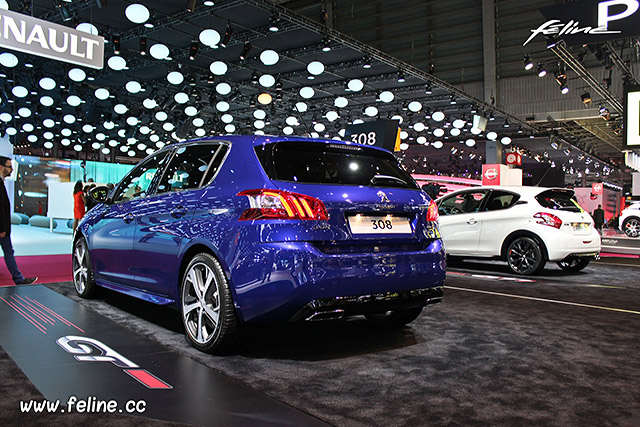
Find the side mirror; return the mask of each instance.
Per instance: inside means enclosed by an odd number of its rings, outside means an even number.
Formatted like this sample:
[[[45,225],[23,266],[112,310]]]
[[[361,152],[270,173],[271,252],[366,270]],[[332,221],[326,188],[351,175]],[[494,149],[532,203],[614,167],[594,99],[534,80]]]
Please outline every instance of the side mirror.
[[[87,195],[91,201],[97,204],[106,202],[109,194],[110,190],[107,186],[98,186],[93,188],[89,191]]]

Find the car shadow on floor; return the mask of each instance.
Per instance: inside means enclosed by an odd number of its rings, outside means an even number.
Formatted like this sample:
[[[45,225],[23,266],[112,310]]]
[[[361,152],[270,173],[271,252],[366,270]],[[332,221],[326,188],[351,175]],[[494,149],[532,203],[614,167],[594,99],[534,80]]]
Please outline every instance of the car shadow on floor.
[[[576,272],[566,271],[557,266],[555,262],[547,262],[544,269],[536,275],[523,275],[515,274],[509,267],[506,262],[494,261],[474,260],[467,259],[463,260],[448,261],[447,269],[453,271],[463,271],[475,274],[487,274],[530,279],[555,278],[584,277],[589,275],[588,268],[584,270]]]

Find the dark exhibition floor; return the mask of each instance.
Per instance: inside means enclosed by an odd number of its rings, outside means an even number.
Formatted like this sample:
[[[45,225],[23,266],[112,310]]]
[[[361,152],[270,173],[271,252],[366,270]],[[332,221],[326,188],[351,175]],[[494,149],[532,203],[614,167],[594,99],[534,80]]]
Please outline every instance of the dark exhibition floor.
[[[640,325],[640,303],[637,259],[610,259],[593,264],[580,274],[568,274],[550,265],[541,276],[522,281],[509,276],[501,264],[460,263],[449,270],[444,302],[425,311],[417,321],[400,330],[377,330],[358,317],[344,322],[251,327],[247,330],[245,342],[235,353],[225,357],[205,355],[186,345],[178,313],[107,291],[99,300],[78,300],[70,282],[35,286],[27,289],[3,288],[5,300],[19,293],[10,289],[31,293],[32,300],[52,299],[51,306],[68,321],[79,312],[88,329],[159,379],[174,387],[170,390],[146,390],[110,363],[96,363],[119,379],[90,374],[57,359],[70,356],[53,343],[53,354],[46,354],[44,341],[58,339],[56,333],[44,334],[22,319],[7,321],[11,309],[2,301],[4,328],[26,328],[30,337],[5,332],[2,337],[0,422],[4,425],[64,425],[80,423],[132,425],[173,422],[204,425],[306,425],[326,423],[339,426],[404,425],[595,425],[636,426],[640,421],[640,366],[638,332]],[[143,415],[106,414],[21,414],[19,401],[40,400],[65,393],[119,399],[145,399],[147,407]],[[21,346],[22,355],[14,360],[7,355]],[[68,326],[66,334],[87,336]],[[64,379],[69,365],[77,371]],[[118,393],[125,379],[123,395]]]

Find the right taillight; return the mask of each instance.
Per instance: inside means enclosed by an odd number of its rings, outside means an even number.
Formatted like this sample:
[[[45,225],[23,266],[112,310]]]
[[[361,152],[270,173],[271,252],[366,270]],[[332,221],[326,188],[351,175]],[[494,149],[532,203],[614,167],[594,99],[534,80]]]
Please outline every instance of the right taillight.
[[[437,221],[439,217],[437,204],[432,200],[429,204],[427,211],[426,220],[429,221]]]
[[[278,190],[260,189],[242,191],[236,195],[247,196],[250,203],[250,208],[244,211],[238,220],[284,219],[315,220],[328,220],[329,218],[327,211],[323,203],[319,199],[306,195]]]
[[[552,214],[544,212],[539,212],[532,216],[537,219],[537,223],[553,227],[559,229],[562,224],[562,220],[556,216]]]

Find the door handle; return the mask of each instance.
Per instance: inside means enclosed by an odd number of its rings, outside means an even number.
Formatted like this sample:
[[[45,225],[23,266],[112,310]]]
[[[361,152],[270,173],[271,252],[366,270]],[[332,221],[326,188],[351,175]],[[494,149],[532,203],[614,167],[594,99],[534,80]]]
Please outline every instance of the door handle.
[[[183,206],[179,206],[170,211],[171,216],[175,218],[180,218],[186,214],[187,210]]]
[[[475,219],[470,219],[466,222],[471,225],[478,223],[476,222],[479,222]]]
[[[123,217],[123,221],[128,224],[134,220],[134,215],[132,213],[128,213]]]

